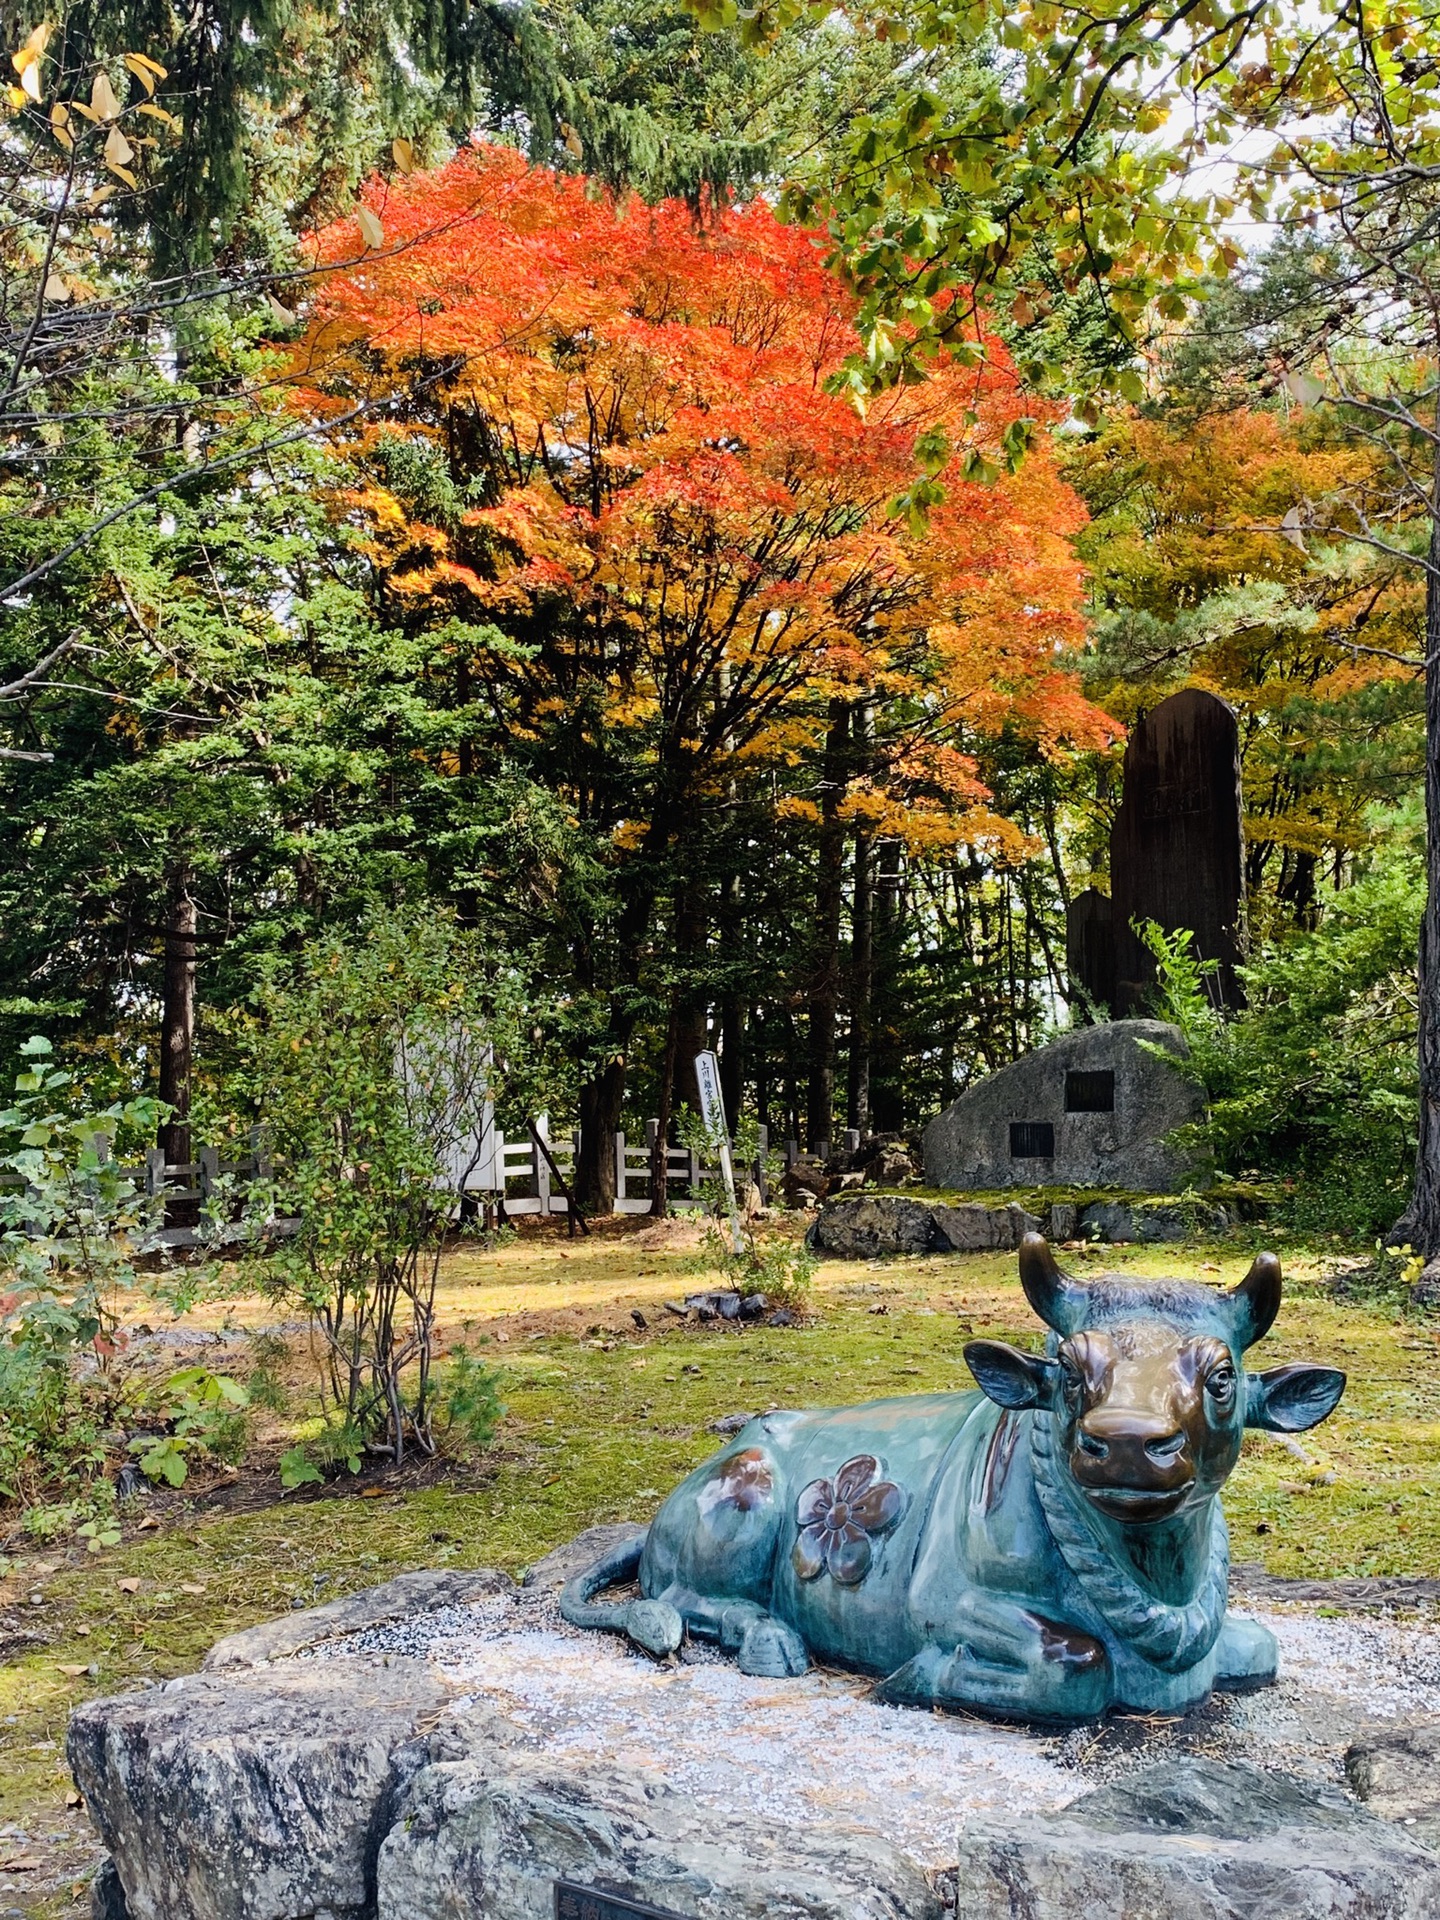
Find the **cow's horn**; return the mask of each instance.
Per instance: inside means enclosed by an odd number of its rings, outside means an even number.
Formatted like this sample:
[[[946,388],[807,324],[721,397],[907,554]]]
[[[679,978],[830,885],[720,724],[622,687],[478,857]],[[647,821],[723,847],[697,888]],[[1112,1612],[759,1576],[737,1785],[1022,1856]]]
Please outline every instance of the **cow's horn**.
[[[1276,1318],[1281,1302],[1282,1287],[1281,1268],[1278,1256],[1271,1252],[1261,1252],[1255,1258],[1246,1274],[1229,1296],[1236,1306],[1235,1328],[1236,1342],[1242,1352],[1266,1334]]]
[[[1084,1323],[1085,1289],[1072,1282],[1059,1268],[1045,1236],[1032,1232],[1024,1236],[1019,1247],[1019,1269],[1023,1289],[1033,1309],[1048,1326],[1063,1336],[1073,1333]]]

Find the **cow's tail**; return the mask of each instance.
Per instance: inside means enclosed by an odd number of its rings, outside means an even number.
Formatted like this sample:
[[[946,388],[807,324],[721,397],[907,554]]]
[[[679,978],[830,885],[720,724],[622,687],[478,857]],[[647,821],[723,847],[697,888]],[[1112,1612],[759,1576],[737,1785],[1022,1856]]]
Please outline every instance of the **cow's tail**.
[[[627,1628],[628,1603],[595,1604],[596,1596],[611,1588],[633,1579],[638,1571],[646,1535],[642,1534],[614,1545],[588,1568],[572,1578],[563,1588],[559,1601],[560,1614],[570,1625],[623,1633]]]

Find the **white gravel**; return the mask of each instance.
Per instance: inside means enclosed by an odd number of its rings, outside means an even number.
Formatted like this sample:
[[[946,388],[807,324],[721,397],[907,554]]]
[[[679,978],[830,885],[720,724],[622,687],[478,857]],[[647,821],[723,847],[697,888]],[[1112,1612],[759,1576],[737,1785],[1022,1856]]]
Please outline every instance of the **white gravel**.
[[[707,1650],[677,1666],[657,1667],[613,1636],[569,1630],[540,1596],[524,1594],[441,1611],[359,1634],[304,1656],[326,1658],[422,1657],[455,1688],[454,1713],[498,1709],[554,1760],[583,1768],[607,1762],[646,1775],[730,1814],[742,1808],[787,1825],[837,1821],[881,1830],[929,1866],[953,1859],[954,1831],[977,1818],[1009,1819],[1030,1810],[1055,1808],[1108,1777],[1180,1750],[1234,1758],[1339,1783],[1345,1747],[1370,1724],[1440,1712],[1440,1625],[1258,1612],[1281,1642],[1281,1682],[1245,1698],[1223,1696],[1185,1720],[1123,1718],[1058,1736],[873,1703],[865,1680],[829,1672],[776,1681],[751,1678]]]

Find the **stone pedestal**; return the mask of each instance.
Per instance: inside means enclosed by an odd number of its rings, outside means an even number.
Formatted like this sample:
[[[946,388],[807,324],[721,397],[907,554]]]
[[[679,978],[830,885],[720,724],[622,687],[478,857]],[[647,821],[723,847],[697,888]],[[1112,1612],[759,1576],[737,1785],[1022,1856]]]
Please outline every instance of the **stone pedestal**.
[[[1299,1677],[1276,1713],[1252,1696],[1195,1731],[1213,1758],[1140,1745],[1184,1737],[1170,1726],[1108,1749],[1103,1728],[1061,1737],[875,1704],[865,1682],[830,1673],[774,1682],[746,1677],[705,1649],[657,1667],[608,1638],[565,1630],[552,1607],[557,1584],[619,1535],[602,1528],[546,1561],[522,1590],[495,1574],[420,1576],[222,1642],[207,1671],[77,1710],[68,1755],[113,1862],[96,1881],[94,1912],[110,1920],[553,1920],[558,1880],[690,1920],[1206,1920],[1440,1920],[1440,1859],[1415,1835],[1403,1768],[1433,1751],[1438,1716],[1411,1722],[1403,1755],[1352,1746],[1352,1772],[1397,1819],[1378,1818],[1334,1785],[1357,1709],[1305,1677],[1303,1636],[1288,1635]],[[1378,1684],[1405,1686],[1416,1649],[1397,1639]],[[1376,1660],[1371,1630],[1352,1652],[1360,1675]],[[1327,1620],[1322,1627],[1335,1662],[1344,1630]]]

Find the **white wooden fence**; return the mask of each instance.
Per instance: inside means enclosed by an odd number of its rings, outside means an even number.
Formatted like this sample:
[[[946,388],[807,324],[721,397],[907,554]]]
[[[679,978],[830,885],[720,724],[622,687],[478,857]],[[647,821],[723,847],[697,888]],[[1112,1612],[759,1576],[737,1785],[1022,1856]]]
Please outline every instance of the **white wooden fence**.
[[[460,1147],[449,1170],[456,1187],[479,1202],[493,1205],[507,1216],[567,1214],[569,1201],[557,1188],[548,1159],[531,1135],[509,1140],[490,1118],[481,1135]],[[218,1148],[201,1146],[191,1162],[170,1163],[160,1147],[149,1149],[143,1162],[119,1169],[149,1195],[163,1196],[168,1222],[157,1237],[159,1244],[180,1250],[199,1245],[198,1210],[222,1189],[226,1175],[241,1185],[271,1176],[259,1129],[251,1136],[248,1151],[237,1158],[222,1158]],[[651,1208],[651,1155],[657,1122],[650,1121],[643,1142],[631,1142],[621,1130],[614,1137],[616,1191],[613,1212],[618,1215],[646,1214]],[[680,1211],[702,1208],[701,1186],[721,1179],[719,1166],[708,1166],[685,1147],[667,1148],[667,1197],[670,1208]],[[573,1178],[578,1135],[551,1138],[548,1115],[541,1114],[534,1123],[567,1187]],[[0,1188],[20,1187],[19,1176],[0,1176]],[[766,1151],[762,1128],[761,1155]]]

